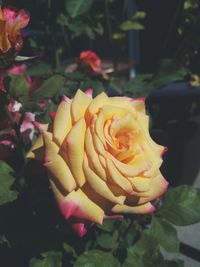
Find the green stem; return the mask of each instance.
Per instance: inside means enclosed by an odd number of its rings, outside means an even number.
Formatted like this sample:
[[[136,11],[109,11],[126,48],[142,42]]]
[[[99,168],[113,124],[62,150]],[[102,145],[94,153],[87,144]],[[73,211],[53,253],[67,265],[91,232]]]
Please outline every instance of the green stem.
[[[109,8],[109,4],[108,0],[105,0],[105,11],[107,24],[109,37],[109,40],[112,41],[112,26],[111,21]]]

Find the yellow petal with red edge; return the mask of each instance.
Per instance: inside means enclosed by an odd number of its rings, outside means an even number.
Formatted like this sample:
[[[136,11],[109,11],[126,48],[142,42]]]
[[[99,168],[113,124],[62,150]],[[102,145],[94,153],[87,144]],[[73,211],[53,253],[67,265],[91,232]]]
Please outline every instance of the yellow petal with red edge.
[[[85,176],[82,169],[84,154],[84,145],[86,128],[86,124],[84,118],[82,118],[73,126],[68,135],[66,141],[67,149],[67,153],[69,162],[69,166],[72,173],[76,181],[80,187],[85,183]]]
[[[97,204],[90,200],[87,196],[80,188],[76,191],[75,190],[66,195],[63,195],[52,180],[50,180],[51,186],[58,204],[60,210],[64,217],[67,219],[71,217],[74,217],[88,220],[98,224],[102,224],[104,215],[104,212]]]
[[[55,155],[52,159],[52,160],[44,164],[44,165],[50,173],[51,177],[54,181],[57,186],[60,187],[60,191],[64,191],[70,192],[76,188],[76,183],[69,168],[65,162],[60,155]]]
[[[147,214],[151,213],[155,211],[155,207],[149,202],[141,205],[136,206],[120,205],[118,204],[113,207],[112,210],[113,213],[126,213],[143,214]]]
[[[90,97],[79,89],[76,93],[72,101],[71,106],[71,111],[72,115],[73,123],[78,121],[79,119],[84,117],[85,116],[85,112],[89,105],[92,100],[91,97]]]
[[[143,155],[144,154],[139,154],[135,156],[131,162],[132,163],[126,164],[125,164],[122,162],[121,162],[114,157],[110,154],[109,155],[109,156],[112,161],[118,170],[118,171],[124,175],[129,177],[138,175],[139,174],[149,169],[151,165],[150,162],[147,161]]]
[[[122,196],[115,196],[108,187],[106,183],[101,179],[90,169],[86,153],[85,155],[83,165],[84,172],[87,179],[87,181],[91,188],[98,194],[108,200],[114,203],[118,203],[122,204],[123,203],[125,198]]]
[[[62,101],[59,105],[56,113],[53,125],[53,134],[55,142],[60,146],[61,146],[65,138],[69,132],[72,126],[71,115],[71,102],[69,101]]]
[[[90,163],[92,164],[93,168],[99,177],[100,176],[103,180],[107,180],[105,169],[102,166],[100,162],[99,157],[94,147],[94,146],[91,133],[90,130],[90,128],[87,128],[86,132],[85,143],[85,147],[86,153],[88,157]]]
[[[151,179],[138,176],[130,178],[128,178],[131,183],[133,186],[134,190],[136,190],[138,192],[145,192],[149,190],[151,185]]]
[[[132,194],[133,190],[131,183],[128,180],[128,179],[123,176],[116,168],[112,161],[107,157],[106,159],[107,163],[107,167],[110,177],[114,183],[120,187],[125,191],[130,194]]]
[[[138,193],[138,196],[140,196],[140,198],[138,202],[140,204],[145,202],[154,200],[162,196],[166,191],[168,187],[168,183],[161,174],[160,172],[155,178],[151,179],[151,185],[149,191],[141,193]]]

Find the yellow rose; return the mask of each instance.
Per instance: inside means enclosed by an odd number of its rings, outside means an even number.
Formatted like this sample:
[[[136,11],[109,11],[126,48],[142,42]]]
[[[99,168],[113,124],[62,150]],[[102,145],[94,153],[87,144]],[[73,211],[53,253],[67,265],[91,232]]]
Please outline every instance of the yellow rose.
[[[151,202],[163,194],[167,188],[168,183],[161,174],[159,169],[162,162],[161,156],[165,148],[157,144],[150,138],[148,127],[149,118],[145,113],[144,101],[141,99],[132,99],[125,97],[108,97],[104,92],[93,98],[79,89],[72,100],[65,97],[58,107],[52,126],[40,126],[41,134],[29,155],[31,157],[42,160],[48,171],[51,186],[61,212],[80,236],[82,236],[87,232],[87,228],[93,223],[102,224],[104,219],[117,217],[124,213],[132,213],[143,214],[152,213],[155,209]]]

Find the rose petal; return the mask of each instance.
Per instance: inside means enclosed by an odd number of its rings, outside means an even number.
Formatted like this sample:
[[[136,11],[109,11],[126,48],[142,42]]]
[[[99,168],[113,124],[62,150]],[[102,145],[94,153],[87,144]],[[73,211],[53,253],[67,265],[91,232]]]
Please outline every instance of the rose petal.
[[[57,110],[53,125],[53,137],[56,143],[60,146],[61,146],[65,138],[69,132],[72,126],[71,117],[71,113],[70,108],[71,110],[71,104],[70,102],[62,101],[59,105]]]
[[[130,194],[134,193],[133,192],[133,189],[131,183],[118,171],[111,160],[107,157],[106,159],[107,163],[107,167],[110,177],[114,183],[120,187],[125,191]]]
[[[115,205],[112,209],[112,212],[117,213],[127,213],[144,214],[149,214],[154,212],[155,211],[155,207],[149,202],[141,205],[135,206],[119,205],[120,204]]]
[[[123,196],[118,196],[120,197],[115,196],[112,192],[108,187],[106,183],[95,174],[90,168],[88,162],[87,156],[85,154],[83,165],[84,172],[87,178],[87,181],[91,188],[98,194],[108,200],[114,203],[123,203],[125,199],[125,197]]]
[[[76,93],[73,100],[72,99],[71,110],[73,122],[77,122],[79,119],[84,117],[85,113],[86,110],[92,100],[91,97],[90,97],[83,92],[79,89]]]
[[[65,196],[59,191],[55,184],[52,180],[50,180],[51,186],[58,204],[60,210],[64,217],[67,219],[73,216],[81,219],[85,219],[92,222],[99,224],[102,224],[104,215],[104,211],[97,205],[89,199],[85,193],[80,189],[71,192]]]
[[[84,184],[86,180],[83,171],[82,167],[84,155],[84,144],[85,138],[86,124],[84,119],[82,118],[73,126],[68,135],[66,140],[67,152],[69,162],[69,166],[74,176],[76,181],[80,187]]]
[[[93,169],[98,176],[102,178],[102,179],[106,181],[107,180],[106,173],[105,169],[102,166],[97,153],[94,147],[94,146],[91,133],[90,130],[90,128],[87,128],[86,132],[85,143],[85,150],[90,163],[92,164]]]
[[[133,186],[134,190],[136,190],[138,192],[145,192],[149,190],[150,190],[151,183],[151,179],[142,177],[132,177],[130,178],[130,177],[128,178],[131,183]]]
[[[148,162],[145,158],[143,154],[139,154],[135,156],[131,162],[131,164],[129,161],[129,164],[125,164],[122,162],[121,162],[114,157],[110,154],[109,153],[109,157],[114,164],[118,170],[123,175],[130,177],[136,176],[145,171],[148,170],[151,166],[150,162]]]

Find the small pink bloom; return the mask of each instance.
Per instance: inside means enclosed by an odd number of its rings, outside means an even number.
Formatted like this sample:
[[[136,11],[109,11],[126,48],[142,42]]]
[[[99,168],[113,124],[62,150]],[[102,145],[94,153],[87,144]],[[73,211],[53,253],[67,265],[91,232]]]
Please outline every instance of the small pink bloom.
[[[28,136],[29,140],[32,140],[34,133],[35,128],[33,124],[33,123],[35,120],[35,114],[30,112],[26,112],[24,116],[24,119],[20,127],[20,131],[22,135],[26,133],[28,133]]]
[[[17,66],[15,65],[8,69],[8,74],[18,75],[23,74],[26,68],[26,65],[24,64],[20,65]]]

